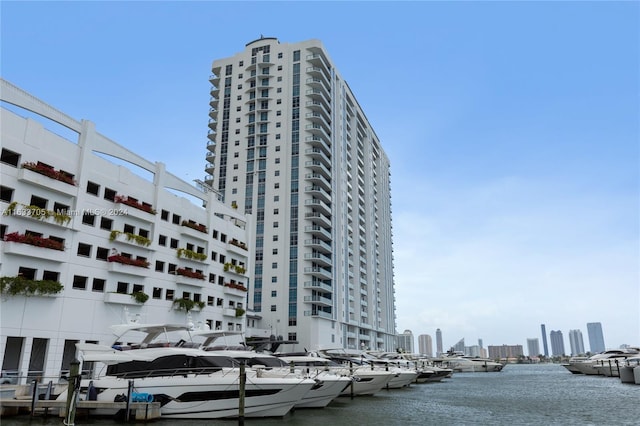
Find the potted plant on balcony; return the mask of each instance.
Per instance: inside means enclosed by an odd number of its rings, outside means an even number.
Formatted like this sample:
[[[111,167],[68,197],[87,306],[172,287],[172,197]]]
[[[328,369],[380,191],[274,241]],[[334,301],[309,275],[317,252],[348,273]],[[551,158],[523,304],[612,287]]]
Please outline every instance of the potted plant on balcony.
[[[55,250],[64,251],[64,244],[60,241],[49,238],[44,238],[40,236],[36,235],[28,234],[20,234],[17,232],[6,234],[3,241],[10,242],[22,243],[38,247],[51,249]]]
[[[131,294],[132,298],[138,303],[143,304],[149,299],[149,295],[141,291],[136,291]]]
[[[59,293],[64,289],[62,284],[56,281],[48,280],[33,280],[18,276],[12,277],[6,276],[0,278],[0,294],[10,296],[21,295],[26,296],[51,295]]]
[[[34,172],[65,183],[71,185],[76,185],[75,181],[73,180],[73,176],[66,172],[60,170],[56,170],[52,167],[43,163],[39,162],[26,162],[21,164],[22,168],[30,170]]]
[[[173,305],[176,310],[185,310],[187,313],[197,307],[200,311],[205,307],[205,303],[201,301],[194,301],[190,299],[186,299],[177,299],[173,301]]]

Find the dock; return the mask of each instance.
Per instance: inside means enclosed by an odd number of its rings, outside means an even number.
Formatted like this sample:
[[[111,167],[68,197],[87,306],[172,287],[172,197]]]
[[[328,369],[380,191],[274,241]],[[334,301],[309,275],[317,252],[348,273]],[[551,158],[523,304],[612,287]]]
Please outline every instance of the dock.
[[[35,408],[36,412],[31,413],[32,401],[24,399],[4,399],[0,401],[0,417],[4,417],[21,414],[42,415],[46,413],[64,418],[66,415],[66,401],[50,400],[37,400]],[[160,418],[160,402],[145,403],[139,402],[130,402],[129,406],[131,417],[138,421],[154,420]],[[127,406],[126,402],[84,401],[78,401],[76,406],[77,416],[82,417],[90,416],[91,410],[96,409],[105,408],[126,410]]]

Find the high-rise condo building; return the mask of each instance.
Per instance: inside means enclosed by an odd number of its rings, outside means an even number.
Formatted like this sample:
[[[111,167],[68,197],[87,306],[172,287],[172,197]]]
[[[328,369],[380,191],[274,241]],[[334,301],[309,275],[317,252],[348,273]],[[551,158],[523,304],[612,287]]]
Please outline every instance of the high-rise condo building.
[[[599,353],[605,351],[605,346],[603,334],[602,326],[600,322],[595,322],[593,323],[587,323],[587,327],[590,350],[593,353]]]
[[[281,43],[275,38],[262,37],[247,44],[244,50],[230,57],[214,60],[212,68],[208,151],[205,184],[219,194],[226,204],[253,218],[252,237],[255,252],[249,266],[248,308],[253,311],[249,322],[274,336],[296,341],[308,349],[324,346],[394,350],[396,344],[390,187],[390,164],[378,138],[361,107],[320,41],[312,40],[292,44]]]
[[[546,330],[546,328],[545,324],[541,324],[541,331],[543,346],[544,352],[544,356],[547,357],[549,356],[548,345]]]
[[[571,351],[571,355],[576,355],[585,354],[585,350],[583,340],[582,332],[576,329],[569,331],[569,338]]]
[[[403,352],[408,353],[414,353],[414,337],[411,330],[406,330],[401,334],[397,334],[397,342],[396,349]]]
[[[423,334],[418,336],[419,353],[429,357],[433,357],[433,341],[431,336],[427,334]]]
[[[436,329],[436,356],[440,356],[443,352],[443,342],[441,329],[437,328],[439,329]]]
[[[538,357],[540,354],[539,339],[537,338],[528,338],[527,340],[528,356],[531,357]]]
[[[564,344],[563,335],[561,331],[556,331],[552,330],[550,333],[550,340],[551,346],[552,356],[561,356],[565,355],[565,349]]]

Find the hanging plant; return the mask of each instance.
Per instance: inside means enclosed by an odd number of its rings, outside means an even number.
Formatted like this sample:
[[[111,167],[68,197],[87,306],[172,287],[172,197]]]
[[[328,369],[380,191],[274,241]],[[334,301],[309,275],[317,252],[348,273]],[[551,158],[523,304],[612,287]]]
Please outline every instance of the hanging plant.
[[[132,241],[141,246],[148,246],[151,244],[151,240],[145,237],[131,233],[127,232],[123,232],[118,230],[112,230],[110,234],[110,241],[114,241],[120,234],[124,234],[128,241]]]
[[[50,295],[60,293],[64,288],[62,284],[58,282],[50,280],[31,280],[20,276],[10,277],[5,276],[0,278],[0,294],[12,296],[19,295],[27,296]]]
[[[205,261],[207,257],[207,255],[203,253],[194,252],[194,251],[184,248],[178,248],[177,251],[177,257],[182,258],[197,260],[201,261]]]
[[[131,294],[131,295],[134,300],[138,303],[143,304],[149,299],[149,295],[146,294],[146,293],[139,291],[137,291]]]
[[[173,305],[176,310],[185,310],[187,313],[197,307],[201,310],[205,307],[205,303],[201,301],[197,302],[189,299],[177,299],[173,301]]]

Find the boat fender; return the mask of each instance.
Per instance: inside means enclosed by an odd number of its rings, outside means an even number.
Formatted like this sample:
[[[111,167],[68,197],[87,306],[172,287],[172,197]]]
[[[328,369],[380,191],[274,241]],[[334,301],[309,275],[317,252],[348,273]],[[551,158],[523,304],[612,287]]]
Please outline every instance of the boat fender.
[[[131,396],[132,403],[133,402],[145,402],[149,403],[153,402],[154,398],[155,397],[151,394],[147,393],[137,393],[133,392]]]

